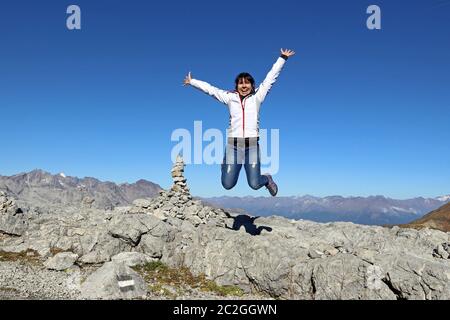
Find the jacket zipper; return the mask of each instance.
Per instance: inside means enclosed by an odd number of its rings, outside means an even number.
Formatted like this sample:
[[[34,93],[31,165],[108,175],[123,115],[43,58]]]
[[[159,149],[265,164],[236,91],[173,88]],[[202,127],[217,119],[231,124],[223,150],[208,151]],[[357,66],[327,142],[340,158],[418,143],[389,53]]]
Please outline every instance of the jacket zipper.
[[[239,96],[239,92],[238,95],[241,103],[242,113],[243,121],[242,119],[243,136],[244,139],[245,137],[245,99],[248,97],[244,97],[244,99],[241,99],[240,94]]]

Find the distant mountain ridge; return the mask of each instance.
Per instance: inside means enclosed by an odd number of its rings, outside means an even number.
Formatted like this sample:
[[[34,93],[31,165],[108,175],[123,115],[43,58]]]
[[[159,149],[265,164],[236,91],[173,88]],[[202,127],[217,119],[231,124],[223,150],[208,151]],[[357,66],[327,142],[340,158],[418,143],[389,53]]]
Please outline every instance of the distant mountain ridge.
[[[429,212],[438,208],[444,204],[450,201],[450,197],[446,196],[431,198],[426,198],[420,197],[404,200],[398,200],[389,198],[382,196],[356,197],[331,196],[321,198],[309,195],[303,196],[281,197],[270,198],[268,197],[220,197],[204,198],[205,201],[211,204],[225,208],[234,209],[238,208],[252,214],[262,216],[279,215],[293,219],[301,219],[310,220],[318,222],[345,221],[363,224],[376,225],[408,223],[421,217]]]
[[[51,207],[57,205],[69,205],[80,206],[80,204],[88,205],[100,209],[110,209],[117,206],[130,204],[134,199],[143,198],[155,197],[162,188],[157,184],[142,179],[134,183],[129,183],[117,184],[109,181],[104,182],[92,177],[79,178],[75,177],[67,176],[63,173],[58,174],[54,174],[38,169],[26,173],[22,173],[11,176],[0,176],[0,190],[4,190],[15,197],[22,208],[39,207]]]

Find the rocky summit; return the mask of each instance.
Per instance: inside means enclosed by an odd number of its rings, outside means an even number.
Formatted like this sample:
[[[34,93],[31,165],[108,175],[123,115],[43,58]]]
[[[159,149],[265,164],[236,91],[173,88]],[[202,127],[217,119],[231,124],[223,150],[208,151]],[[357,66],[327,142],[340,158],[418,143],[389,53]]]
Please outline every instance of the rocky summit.
[[[364,226],[346,222],[320,223],[302,220],[291,220],[277,216],[257,217],[214,208],[192,198],[185,178],[183,161],[179,156],[171,172],[174,184],[169,190],[162,190],[156,198],[135,199],[132,206],[118,207],[108,210],[87,206],[80,200],[79,205],[52,208],[48,213],[22,210],[12,195],[6,192],[0,193],[0,298],[33,299],[222,299],[421,299],[450,299],[450,233],[426,228],[419,230],[396,227]],[[158,274],[151,274],[156,267],[160,273],[176,270],[191,280],[190,287],[182,291],[174,285],[179,280],[166,283],[155,283]],[[207,293],[197,290],[191,279],[214,282],[219,288],[237,288],[231,296],[223,297],[223,293]]]

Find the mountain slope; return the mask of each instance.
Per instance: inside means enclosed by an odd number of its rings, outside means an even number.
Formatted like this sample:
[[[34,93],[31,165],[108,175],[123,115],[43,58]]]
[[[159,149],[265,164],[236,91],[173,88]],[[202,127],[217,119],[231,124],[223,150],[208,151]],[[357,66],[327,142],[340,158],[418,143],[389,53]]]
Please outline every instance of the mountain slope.
[[[443,206],[427,214],[421,218],[414,221],[408,224],[403,225],[403,227],[423,228],[426,227],[435,229],[440,230],[446,232],[450,232],[450,203],[448,203]]]
[[[53,175],[42,170],[34,170],[27,173],[22,173],[11,176],[0,176],[0,190],[4,190],[11,194],[16,198],[18,203],[22,208],[39,207],[50,207],[60,205],[72,205],[77,206],[84,204],[101,209],[108,209],[120,205],[126,205],[139,198],[155,197],[161,189],[159,185],[144,180],[140,180],[132,184],[127,183],[118,185],[112,182],[103,182],[97,179],[90,177],[80,178],[68,176],[64,174],[59,174]]]

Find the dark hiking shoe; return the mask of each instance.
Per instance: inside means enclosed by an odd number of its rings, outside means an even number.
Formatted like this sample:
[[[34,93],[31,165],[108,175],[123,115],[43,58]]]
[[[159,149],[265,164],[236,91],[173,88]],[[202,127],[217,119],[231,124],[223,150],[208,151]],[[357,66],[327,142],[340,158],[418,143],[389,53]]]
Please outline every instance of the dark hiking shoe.
[[[263,175],[266,176],[268,179],[268,185],[267,183],[266,187],[269,191],[272,196],[276,196],[277,192],[278,192],[278,188],[277,184],[273,181],[272,176],[268,174]]]

